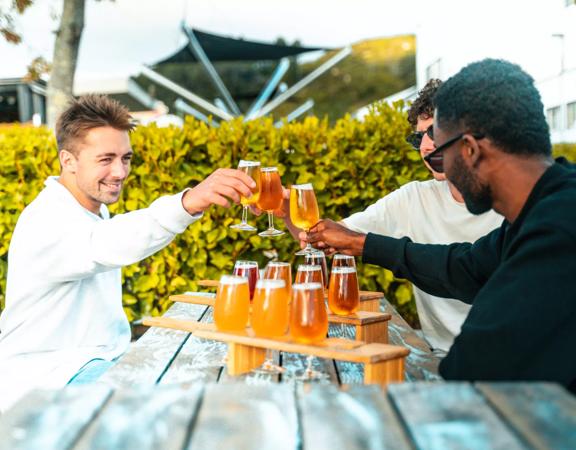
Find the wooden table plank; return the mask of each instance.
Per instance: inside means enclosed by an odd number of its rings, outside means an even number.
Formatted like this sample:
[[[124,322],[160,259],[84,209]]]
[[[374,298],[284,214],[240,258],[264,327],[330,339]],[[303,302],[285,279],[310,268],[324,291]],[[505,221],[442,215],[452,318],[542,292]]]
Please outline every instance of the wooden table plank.
[[[334,386],[307,386],[297,391],[302,430],[303,449],[357,450],[370,449],[374,450],[397,449],[408,449],[412,448],[399,420],[394,412],[392,407],[380,388],[373,386],[356,386],[346,391],[340,391]]]
[[[417,448],[428,449],[478,449],[511,450],[527,448],[499,417],[479,392],[471,384],[461,382],[441,383],[420,382],[396,384],[388,386],[388,394],[404,421],[410,436],[415,441]]]
[[[70,448],[110,396],[112,391],[109,387],[102,385],[81,385],[79,386],[70,386],[62,390],[50,391],[36,390],[27,395],[5,414],[1,416],[0,425],[0,450],[33,450],[40,449],[44,450]]]
[[[576,398],[561,386],[550,383],[480,383],[475,386],[512,426],[521,437],[533,447],[537,449],[576,449]]]
[[[154,384],[159,380],[169,364],[188,338],[189,332],[169,330],[159,328],[151,328],[137,341],[130,346],[129,350],[98,380],[114,387],[130,387],[136,384]],[[175,304],[165,313],[164,317],[198,320],[207,307],[197,305]]]
[[[231,384],[207,385],[204,397],[188,449],[195,450],[217,449],[252,450],[266,449],[283,450],[293,450],[297,448],[298,429],[294,391],[287,385],[250,385],[237,383]]]
[[[426,342],[416,334],[410,325],[400,316],[392,305],[385,298],[381,298],[381,311],[386,312],[392,315],[392,319],[388,322],[389,332],[389,343],[396,345],[403,346],[410,349],[410,353],[406,359],[406,381],[428,381],[441,380],[438,370],[438,366],[440,361],[440,357],[432,352]]]
[[[161,449],[165,450],[182,449],[188,438],[190,424],[193,420],[197,411],[203,389],[197,385],[184,390],[178,385],[164,387],[152,386],[143,386],[134,390],[127,390],[116,393],[77,444],[74,450],[97,449],[127,449],[150,450]]]

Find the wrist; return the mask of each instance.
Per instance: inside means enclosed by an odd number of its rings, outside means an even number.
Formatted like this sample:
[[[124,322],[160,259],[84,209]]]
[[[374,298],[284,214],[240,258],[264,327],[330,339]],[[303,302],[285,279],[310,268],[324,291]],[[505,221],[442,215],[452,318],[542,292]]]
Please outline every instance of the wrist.
[[[361,233],[357,233],[357,235],[353,242],[354,242],[353,247],[353,252],[355,256],[361,256],[363,253],[363,251],[366,239],[366,235]]]
[[[192,189],[188,188],[183,194],[181,200],[183,208],[185,209],[187,213],[193,216],[201,214],[205,211],[201,208],[193,200],[193,196]]]

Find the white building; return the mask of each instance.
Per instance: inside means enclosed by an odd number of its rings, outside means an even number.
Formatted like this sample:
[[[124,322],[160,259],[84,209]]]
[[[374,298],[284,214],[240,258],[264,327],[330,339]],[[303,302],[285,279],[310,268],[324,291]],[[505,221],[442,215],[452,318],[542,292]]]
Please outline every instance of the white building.
[[[428,19],[419,25],[417,33],[417,90],[421,89],[430,78],[447,79],[469,63],[489,57],[506,59],[518,64],[534,77],[542,98],[551,130],[552,142],[576,142],[576,0],[486,0],[473,6],[470,2],[463,2],[455,0],[444,0],[439,2],[428,2],[424,7],[428,10],[423,12]]]

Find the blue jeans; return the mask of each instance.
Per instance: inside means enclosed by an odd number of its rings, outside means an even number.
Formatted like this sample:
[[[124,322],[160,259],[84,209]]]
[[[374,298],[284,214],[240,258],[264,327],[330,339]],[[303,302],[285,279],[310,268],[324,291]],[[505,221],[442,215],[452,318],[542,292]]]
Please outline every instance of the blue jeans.
[[[68,385],[78,385],[87,384],[91,383],[95,381],[102,375],[111,367],[115,364],[115,361],[108,361],[101,359],[93,359],[87,363],[69,380]]]

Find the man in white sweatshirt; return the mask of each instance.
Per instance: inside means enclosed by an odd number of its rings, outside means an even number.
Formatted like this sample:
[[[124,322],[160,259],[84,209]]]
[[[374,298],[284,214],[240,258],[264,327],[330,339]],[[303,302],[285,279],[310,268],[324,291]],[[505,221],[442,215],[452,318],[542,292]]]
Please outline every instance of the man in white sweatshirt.
[[[19,217],[10,245],[8,263],[6,306],[0,318],[0,410],[5,409],[29,390],[38,387],[62,387],[81,370],[97,362],[113,361],[125,351],[130,341],[130,327],[122,308],[121,267],[138,262],[168,245],[175,236],[201,217],[203,212],[213,204],[228,207],[230,202],[238,203],[241,195],[250,196],[254,181],[242,172],[234,169],[218,169],[196,186],[175,195],[160,197],[147,208],[110,217],[106,205],[118,201],[125,180],[129,173],[132,154],[129,133],[133,126],[128,110],[118,103],[104,96],[90,95],[75,100],[60,117],[56,127],[56,134],[61,172],[59,177],[48,177],[43,190]]]

